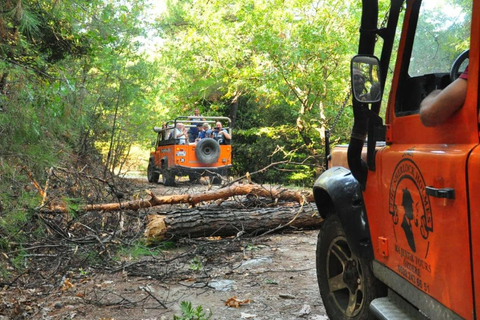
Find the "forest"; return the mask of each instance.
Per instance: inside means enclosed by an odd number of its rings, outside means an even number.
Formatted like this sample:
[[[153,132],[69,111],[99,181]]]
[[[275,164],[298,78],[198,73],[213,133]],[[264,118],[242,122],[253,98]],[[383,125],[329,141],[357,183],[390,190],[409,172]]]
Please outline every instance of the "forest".
[[[256,182],[298,186],[310,189],[314,180],[325,168],[324,142],[327,129],[333,144],[347,143],[352,122],[349,75],[350,59],[357,51],[361,1],[345,0],[168,0],[164,1],[144,0],[1,0],[0,5],[0,246],[1,252],[19,248],[32,237],[41,236],[46,229],[30,225],[44,218],[37,213],[45,201],[41,188],[57,192],[62,201],[75,210],[83,201],[97,202],[92,190],[120,197],[115,191],[117,180],[134,171],[145,178],[149,152],[156,137],[153,128],[180,115],[190,115],[196,107],[205,116],[226,116],[232,120],[233,175],[238,176],[257,171],[274,163],[279,164],[251,178]],[[0,264],[0,278],[10,276],[4,265],[21,268],[22,256],[17,260]],[[380,1],[380,23],[386,23],[389,1]],[[102,187],[83,184],[76,180],[81,175],[102,183]],[[428,29],[447,34],[448,30],[437,26],[420,26]]]
[[[233,175],[238,176],[257,171],[273,163],[279,164],[252,178],[255,182],[294,185],[310,189],[316,176],[324,169],[324,130],[331,130],[333,143],[347,142],[351,119],[349,104],[349,61],[356,49],[360,2],[339,0],[306,1],[302,0],[282,1],[169,0],[164,2],[144,0],[5,0],[0,2],[0,246],[3,253],[13,252],[0,263],[0,278],[13,276],[12,270],[21,270],[25,260],[24,244],[35,242],[57,228],[59,216],[44,216],[39,213],[50,196],[67,205],[70,211],[62,228],[69,228],[83,213],[74,210],[83,204],[119,200],[118,179],[134,171],[145,179],[149,153],[156,138],[152,128],[180,115],[190,115],[196,107],[204,116],[226,116],[232,119]]]
[[[152,128],[179,115],[190,115],[197,106],[205,116],[226,116],[231,118],[234,135],[234,174],[239,175],[257,170],[275,162],[283,161],[283,165],[256,177],[261,181],[309,186],[322,169],[324,160],[323,147],[324,131],[330,129],[333,142],[346,142],[351,121],[351,110],[343,106],[349,103],[349,59],[355,53],[360,4],[355,2],[331,0],[319,1],[168,1],[160,4],[146,0],[136,1],[111,0],[75,1],[7,0],[0,4],[0,163],[0,208],[4,214],[0,226],[6,223],[5,216],[37,206],[38,198],[31,192],[29,172],[41,184],[47,180],[49,168],[94,168],[103,180],[137,170],[145,174],[149,151],[155,138]]]

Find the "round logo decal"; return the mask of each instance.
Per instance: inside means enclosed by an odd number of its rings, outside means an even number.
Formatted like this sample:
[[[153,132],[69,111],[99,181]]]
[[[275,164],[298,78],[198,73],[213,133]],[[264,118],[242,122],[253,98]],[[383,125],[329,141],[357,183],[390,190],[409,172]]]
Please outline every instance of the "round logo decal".
[[[413,253],[417,253],[426,258],[428,254],[429,239],[429,235],[433,230],[433,218],[429,198],[426,193],[425,182],[423,176],[415,163],[410,158],[403,158],[397,165],[393,173],[390,186],[389,201],[389,211],[394,225],[395,235],[397,242],[406,239],[409,247]]]

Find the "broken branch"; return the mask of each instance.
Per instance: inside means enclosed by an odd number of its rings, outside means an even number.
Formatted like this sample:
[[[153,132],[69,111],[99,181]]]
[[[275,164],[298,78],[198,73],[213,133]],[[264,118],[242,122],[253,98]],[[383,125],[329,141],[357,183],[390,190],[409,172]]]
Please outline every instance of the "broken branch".
[[[311,192],[300,192],[289,190],[282,188],[266,188],[262,186],[254,184],[246,184],[236,183],[236,184],[220,189],[204,193],[190,195],[188,194],[179,195],[157,196],[149,190],[145,190],[149,194],[151,198],[147,200],[144,199],[124,202],[120,202],[101,204],[93,204],[80,206],[78,211],[101,211],[132,210],[138,210],[142,208],[147,208],[160,205],[169,205],[182,203],[186,203],[194,206],[201,202],[224,199],[234,196],[252,194],[263,197],[280,200],[297,202],[303,204],[305,200],[308,202],[314,202],[313,195]],[[67,212],[69,208],[62,206],[55,206],[49,209],[45,208],[40,209],[43,212]]]

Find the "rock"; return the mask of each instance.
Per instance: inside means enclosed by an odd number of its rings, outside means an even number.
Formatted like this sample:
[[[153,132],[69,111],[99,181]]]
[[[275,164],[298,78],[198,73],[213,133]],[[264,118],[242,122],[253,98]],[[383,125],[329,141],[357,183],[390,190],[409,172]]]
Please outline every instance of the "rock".
[[[229,291],[233,289],[233,284],[234,286],[235,281],[231,280],[213,280],[208,283],[209,288],[210,287],[213,288],[218,291]]]
[[[302,308],[298,313],[298,316],[302,317],[310,314],[311,312],[311,307],[309,305],[305,304],[304,304]]]
[[[273,261],[271,257],[260,257],[262,258],[252,259],[248,260],[243,262],[240,268],[244,268],[248,267],[257,266],[263,264],[268,264],[273,262],[271,261]]]

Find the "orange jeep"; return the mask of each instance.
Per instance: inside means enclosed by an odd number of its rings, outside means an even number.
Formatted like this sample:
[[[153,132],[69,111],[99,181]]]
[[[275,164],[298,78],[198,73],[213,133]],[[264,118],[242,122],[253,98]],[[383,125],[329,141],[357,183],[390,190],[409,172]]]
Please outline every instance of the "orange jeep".
[[[199,120],[193,120],[186,116],[181,116],[169,121],[162,127],[154,127],[154,130],[157,134],[157,139],[155,145],[155,150],[151,152],[147,171],[148,181],[157,183],[161,174],[164,185],[169,186],[175,185],[175,176],[189,176],[190,181],[194,181],[203,176],[210,176],[215,184],[221,182],[221,176],[227,176],[232,164],[232,148],[229,141],[222,140],[217,138],[215,123],[220,122],[224,125],[223,129],[227,131],[231,137],[231,122],[229,118],[225,117],[203,117],[202,124],[206,123],[213,127],[211,130],[211,138],[209,135],[202,139],[198,138],[194,143],[188,143],[188,137],[175,128],[182,126],[188,129],[197,126]]]
[[[479,106],[480,34],[480,0],[391,0],[384,21],[379,21],[378,0],[363,0],[358,53],[351,61],[354,121],[349,145],[334,148],[326,171],[315,182],[313,190],[317,207],[324,220],[318,238],[316,257],[318,283],[323,302],[330,319],[480,319],[480,198],[477,194],[480,190]],[[434,127],[424,127],[419,116],[419,107],[422,100],[435,89],[443,89],[453,82],[465,68],[468,56],[467,94],[463,106],[444,123]],[[389,89],[384,119],[381,111],[381,96],[385,88]],[[374,53],[380,53],[380,59],[375,58]]]

